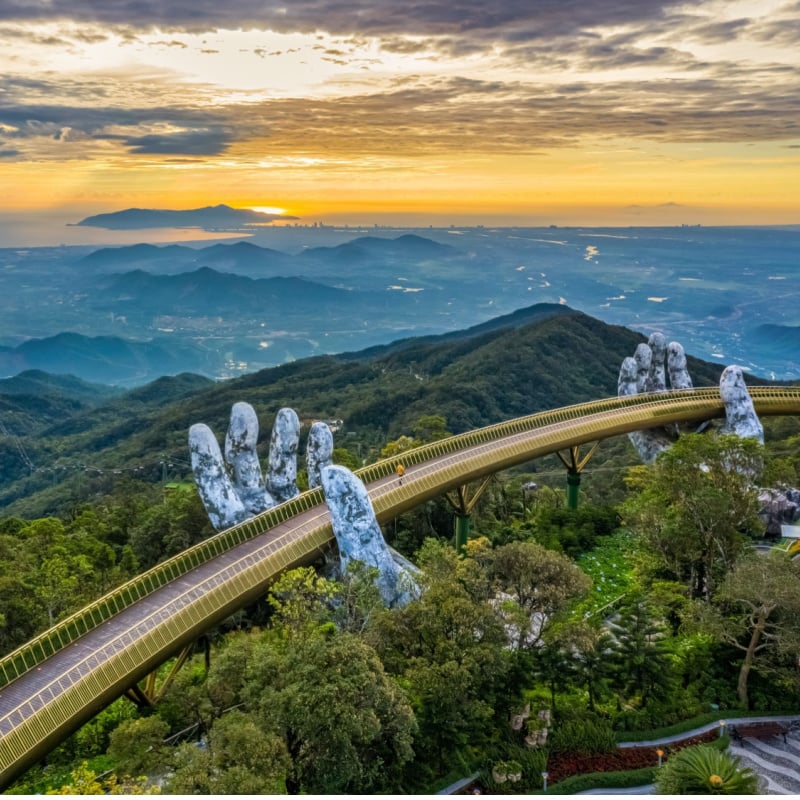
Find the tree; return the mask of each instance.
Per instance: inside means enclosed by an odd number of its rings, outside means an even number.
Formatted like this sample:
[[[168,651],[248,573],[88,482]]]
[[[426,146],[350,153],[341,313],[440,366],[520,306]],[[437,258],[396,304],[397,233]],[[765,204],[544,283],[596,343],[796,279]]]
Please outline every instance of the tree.
[[[591,585],[590,579],[564,555],[547,549],[534,542],[514,542],[495,549],[492,560],[492,574],[496,591],[508,594],[522,614],[513,615],[513,622],[520,626],[517,647],[535,647],[554,617],[568,605],[570,601],[586,593]]]
[[[360,458],[347,448],[339,447],[332,450],[332,462],[346,467],[352,471],[359,469],[362,465]]]
[[[338,611],[328,603],[339,596],[340,589],[336,583],[316,576],[311,569],[298,569],[285,574],[272,586],[273,627],[263,632],[230,637],[225,647],[212,662],[204,695],[196,693],[195,702],[209,730],[209,743],[227,708],[236,706],[249,715],[264,735],[277,737],[287,755],[286,788],[289,792],[340,793],[371,792],[395,788],[403,765],[413,756],[411,745],[416,727],[411,707],[394,681],[386,674],[374,650],[356,634],[338,631],[332,619]],[[204,781],[209,769],[227,770],[236,765],[230,758],[219,757],[214,763],[186,755],[182,780]],[[246,763],[238,765],[240,779],[244,780]],[[353,607],[361,607],[359,598],[351,598]]]
[[[234,709],[220,717],[210,731],[204,747],[192,742],[180,746],[175,758],[176,768],[168,783],[169,791],[175,794],[212,794],[216,795],[239,794],[256,795],[285,793],[285,776],[289,765],[284,743],[273,733],[265,732],[253,715]]]
[[[611,650],[616,686],[629,697],[636,696],[643,707],[651,700],[665,697],[672,688],[674,678],[671,659],[667,649],[666,626],[652,614],[649,603],[644,598],[634,598],[625,605],[613,621],[608,622],[609,633],[614,643]]]
[[[274,610],[278,622],[284,630],[297,631],[312,629],[331,618],[331,603],[341,591],[341,585],[318,575],[312,567],[301,567],[283,573],[271,587],[268,601]]]
[[[613,670],[614,641],[606,629],[595,629],[584,623],[572,624],[567,627],[572,658],[570,666],[575,682],[586,689],[588,709],[593,712],[596,708],[596,702],[605,691]]]
[[[50,557],[43,559],[35,579],[34,590],[35,595],[43,604],[47,611],[49,627],[54,624],[58,616],[72,607],[86,597],[85,587],[92,572],[92,563],[84,556],[68,556],[63,547],[50,548]]]
[[[367,793],[394,787],[402,765],[412,757],[411,745],[416,725],[411,708],[396,685],[385,672],[375,652],[361,639],[349,633],[337,634],[327,627],[317,632],[285,640],[285,649],[268,636],[258,643],[241,693],[246,708],[254,710],[265,730],[274,731],[285,744],[290,760],[286,784],[289,792],[330,793]]]
[[[756,440],[730,436],[684,435],[670,449],[662,453],[651,468],[637,467],[629,472],[629,486],[641,491],[623,506],[623,515],[630,527],[640,535],[654,555],[656,571],[664,572],[687,585],[691,596],[709,601],[718,582],[732,566],[747,544],[746,533],[759,532],[764,528],[757,515],[759,504],[753,481],[760,468],[763,449]]]
[[[447,422],[445,417],[440,415],[423,415],[416,420],[413,427],[414,436],[418,444],[422,444],[440,440],[448,437],[452,435],[447,429]]]
[[[759,794],[758,777],[751,769],[741,767],[739,758],[709,745],[701,745],[686,748],[671,756],[658,772],[656,778],[656,793],[661,794],[681,795],[688,794]]]
[[[721,640],[736,647],[744,653],[737,684],[737,693],[743,707],[748,708],[748,679],[751,671],[757,668],[768,670],[766,654],[772,653],[777,656],[788,653],[795,657],[800,648],[800,563],[791,560],[779,553],[769,553],[764,555],[752,554],[743,557],[726,577],[715,594],[712,607],[700,609],[700,617],[705,626]]]
[[[166,753],[163,741],[169,732],[169,726],[156,715],[142,718],[123,721],[110,735],[108,752],[116,761],[116,773],[126,776],[133,776],[145,773],[150,774],[166,765]]]
[[[160,788],[156,785],[148,785],[147,777],[139,777],[135,779],[126,779],[121,782],[114,776],[104,779],[99,776],[89,767],[87,762],[83,762],[70,773],[70,782],[55,790],[48,791],[47,795],[127,795],[160,794]]]
[[[440,774],[457,761],[464,748],[485,749],[492,740],[499,720],[505,725],[507,712],[517,699],[509,687],[511,656],[504,626],[488,600],[488,582],[476,560],[460,557],[450,546],[428,539],[418,556],[424,587],[421,597],[402,608],[388,610],[378,618],[370,634],[388,672],[396,676],[413,706],[419,727],[416,749],[419,755],[413,766],[416,779]]]

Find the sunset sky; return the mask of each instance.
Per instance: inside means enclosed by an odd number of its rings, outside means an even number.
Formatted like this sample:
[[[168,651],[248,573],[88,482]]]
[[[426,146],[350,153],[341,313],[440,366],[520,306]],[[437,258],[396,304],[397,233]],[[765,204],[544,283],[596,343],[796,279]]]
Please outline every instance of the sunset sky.
[[[1,0],[0,13],[0,217],[77,220],[86,215],[131,207],[180,209],[223,203],[237,207],[281,209],[306,221],[411,224],[547,224],[626,225],[649,224],[800,224],[800,1],[774,0],[668,3],[651,0],[286,0],[29,0]]]

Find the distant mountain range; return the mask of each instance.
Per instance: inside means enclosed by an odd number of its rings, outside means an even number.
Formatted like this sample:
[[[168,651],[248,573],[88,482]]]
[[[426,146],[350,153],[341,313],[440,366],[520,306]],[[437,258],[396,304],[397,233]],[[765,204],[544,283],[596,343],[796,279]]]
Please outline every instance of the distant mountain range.
[[[0,374],[13,375],[30,370],[37,370],[58,375],[78,376],[81,380],[103,384],[134,385],[149,382],[162,375],[189,371],[206,372],[219,360],[203,348],[190,342],[176,341],[165,337],[144,342],[136,342],[108,336],[88,337],[73,333],[62,333],[52,337],[29,340],[14,348],[0,347]],[[0,392],[19,394],[21,390],[13,388],[22,383],[18,378],[0,381]],[[61,392],[66,389],[63,382],[59,384]]]
[[[417,278],[421,265],[427,266],[429,272],[436,273],[432,261],[448,263],[461,255],[457,249],[414,234],[406,234],[395,238],[359,237],[337,246],[308,248],[293,255],[247,242],[220,244],[199,248],[176,245],[156,246],[148,244],[98,249],[79,260],[78,268],[112,273],[139,268],[155,274],[175,274],[208,266],[220,271],[256,278],[287,276],[314,278],[359,289],[372,287],[377,278],[381,289],[398,277],[398,269],[410,268]]]
[[[237,209],[221,204],[216,206],[184,210],[152,209],[129,208],[121,211],[101,214],[87,217],[77,223],[76,226],[95,227],[116,230],[129,230],[155,228],[198,228],[206,230],[237,230],[243,226],[266,224],[278,219],[295,221],[296,217],[259,212],[248,209]]]
[[[157,315],[188,316],[199,317],[256,314],[266,317],[279,313],[288,319],[313,313],[321,317],[341,313],[351,316],[354,309],[366,303],[379,303],[386,298],[368,293],[343,290],[295,277],[282,277],[255,279],[203,267],[195,271],[168,276],[156,275],[140,270],[125,273],[108,281],[91,301],[92,308],[126,315],[130,321],[133,315],[148,318]]]
[[[538,302],[563,305],[646,334],[656,329],[683,342],[687,350],[723,365],[734,363],[755,374],[784,379],[799,375],[797,271],[800,231],[749,229],[396,229],[339,229],[266,225],[249,241],[208,244],[155,246],[148,244],[96,250],[62,248],[0,249],[1,343],[6,349],[0,363],[0,377],[32,366],[52,370],[68,363],[82,379],[129,386],[188,369],[219,380],[315,355],[353,352],[403,339],[461,330]],[[55,335],[68,331],[89,339],[108,336],[130,344],[131,353],[108,360],[108,341],[88,360],[85,355],[96,345],[62,342]],[[32,340],[49,353],[47,360],[18,349]],[[69,345],[61,360],[55,346]]]

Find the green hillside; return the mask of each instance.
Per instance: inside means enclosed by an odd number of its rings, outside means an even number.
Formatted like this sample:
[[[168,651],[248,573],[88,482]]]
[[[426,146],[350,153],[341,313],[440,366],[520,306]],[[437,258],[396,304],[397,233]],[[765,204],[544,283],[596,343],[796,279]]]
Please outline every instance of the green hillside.
[[[521,415],[616,394],[619,364],[644,339],[638,334],[558,305],[537,305],[459,333],[407,340],[357,353],[309,358],[221,383],[190,375],[165,378],[106,402],[98,408],[76,413],[23,440],[35,472],[14,456],[14,444],[1,437],[5,480],[0,489],[0,504],[6,514],[35,515],[58,513],[70,502],[74,487],[59,477],[87,464],[90,477],[104,475],[94,489],[90,481],[83,481],[83,492],[107,492],[117,475],[156,481],[164,477],[164,459],[171,461],[170,479],[188,476],[187,430],[194,422],[206,422],[223,437],[231,405],[239,400],[253,403],[262,422],[261,445],[265,449],[274,412],[286,405],[296,409],[302,421],[336,418],[344,422],[336,445],[357,442],[374,447],[411,430],[418,417],[434,413],[446,418],[449,430],[456,433]],[[718,381],[719,367],[690,359],[690,366],[696,385],[709,385]]]

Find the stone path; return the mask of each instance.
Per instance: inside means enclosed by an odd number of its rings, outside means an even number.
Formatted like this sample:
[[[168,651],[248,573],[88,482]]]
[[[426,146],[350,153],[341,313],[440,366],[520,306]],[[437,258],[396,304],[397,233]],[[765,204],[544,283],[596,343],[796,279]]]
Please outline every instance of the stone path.
[[[745,738],[739,742],[731,742],[728,752],[741,757],[741,764],[752,768],[761,778],[761,794],[790,795],[800,796],[800,717],[792,715],[779,717],[762,716],[730,720],[730,725],[771,721],[780,721],[790,726],[785,743],[780,735],[763,739]],[[646,742],[632,742],[620,743],[619,747],[655,746],[669,743],[718,728],[720,723],[713,722],[691,731]],[[599,789],[582,791],[577,794],[632,794],[645,795],[654,793],[654,785],[623,789]]]
[[[787,733],[785,744],[782,736],[774,736],[763,739],[745,738],[740,742],[732,742],[729,748],[730,753],[740,757],[742,765],[751,767],[764,781],[762,793],[769,794],[800,795],[800,731],[796,728]]]

